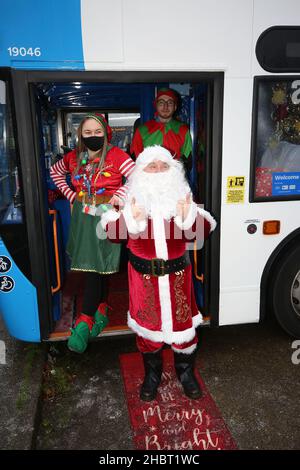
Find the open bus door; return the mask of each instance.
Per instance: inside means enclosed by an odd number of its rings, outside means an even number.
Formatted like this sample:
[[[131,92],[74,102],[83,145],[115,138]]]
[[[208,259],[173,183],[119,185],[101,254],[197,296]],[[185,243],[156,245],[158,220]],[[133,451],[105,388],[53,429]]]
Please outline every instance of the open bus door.
[[[223,74],[214,73],[166,72],[115,72],[56,72],[4,70],[2,82],[7,94],[10,89],[10,112],[14,120],[10,131],[15,143],[15,159],[18,163],[19,184],[22,201],[20,208],[22,216],[19,230],[23,230],[22,240],[26,245],[26,261],[18,264],[29,287],[20,287],[18,294],[18,308],[12,296],[17,286],[9,294],[1,293],[1,308],[5,322],[10,333],[20,339],[31,341],[66,339],[70,329],[56,330],[63,309],[65,281],[69,275],[64,252],[67,237],[62,222],[66,225],[71,213],[67,201],[59,200],[49,204],[49,190],[54,190],[47,176],[49,161],[45,141],[51,134],[51,112],[45,119],[43,103],[50,100],[46,90],[56,90],[62,85],[74,90],[79,82],[90,88],[98,85],[102,97],[107,84],[113,89],[112,97],[120,86],[124,88],[118,99],[122,103],[128,98],[130,86],[139,88],[139,106],[130,110],[140,113],[142,123],[153,116],[153,96],[155,86],[163,84],[181,87],[183,83],[189,92],[186,96],[186,113],[181,120],[188,120],[195,144],[194,179],[198,187],[196,201],[201,203],[219,219],[220,203]],[[197,275],[204,271],[204,278],[196,280],[204,283],[204,299],[201,309],[205,316],[210,317],[211,324],[218,325],[219,279],[219,237],[217,233],[197,258]],[[57,112],[56,121],[59,137],[57,150],[72,145],[66,120],[77,113],[90,110],[91,105],[73,104],[70,109],[60,107],[61,96],[56,96],[58,103],[51,108]],[[12,239],[9,246],[6,234],[8,224],[2,224],[1,232],[8,254],[18,251],[18,242]],[[115,113],[121,110],[112,105],[107,107],[108,120],[116,118]],[[205,134],[205,149],[199,158],[199,148],[203,129]],[[66,308],[74,315],[78,309],[76,300]],[[123,328],[112,328],[111,334],[125,333],[126,314]],[[201,95],[205,100],[206,113],[201,108]],[[120,292],[121,303],[125,304],[125,299]],[[88,96],[88,90],[80,96]],[[11,199],[14,193],[14,187],[11,191]],[[203,119],[200,123],[199,114]],[[28,288],[31,296],[29,301]]]
[[[45,257],[46,250],[40,187],[39,168],[36,161],[33,142],[34,136],[31,126],[31,118],[28,91],[24,82],[13,76],[14,72],[7,69],[0,69],[0,143],[0,218],[1,239],[0,244],[0,310],[9,333],[22,341],[38,341],[42,340],[41,329],[46,333],[50,330],[51,314],[49,290],[47,281],[49,274]]]

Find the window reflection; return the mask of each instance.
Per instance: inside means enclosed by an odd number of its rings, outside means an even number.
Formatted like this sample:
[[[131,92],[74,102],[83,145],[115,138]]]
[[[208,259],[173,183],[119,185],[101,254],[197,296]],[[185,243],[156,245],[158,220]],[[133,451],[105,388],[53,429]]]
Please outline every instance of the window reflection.
[[[22,203],[21,199],[19,179],[19,173],[16,154],[11,111],[10,105],[6,91],[6,83],[0,80],[0,221],[1,225],[6,224],[18,224],[22,223],[22,214],[21,207]]]
[[[257,161],[256,172],[255,193],[256,197],[270,198],[273,196],[295,196],[300,195],[300,80],[291,80],[281,81],[263,81],[259,83],[258,96],[256,153]]]

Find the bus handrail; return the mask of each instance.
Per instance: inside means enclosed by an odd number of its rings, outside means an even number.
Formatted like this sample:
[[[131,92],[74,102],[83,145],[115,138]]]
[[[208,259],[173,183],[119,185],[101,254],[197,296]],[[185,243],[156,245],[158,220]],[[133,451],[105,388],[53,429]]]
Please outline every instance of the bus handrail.
[[[54,242],[55,260],[56,272],[57,284],[55,287],[51,286],[51,291],[52,295],[59,291],[61,288],[61,276],[59,258],[58,244],[57,229],[57,212],[58,211],[50,209],[52,210],[49,210],[49,215],[53,215],[53,236]]]

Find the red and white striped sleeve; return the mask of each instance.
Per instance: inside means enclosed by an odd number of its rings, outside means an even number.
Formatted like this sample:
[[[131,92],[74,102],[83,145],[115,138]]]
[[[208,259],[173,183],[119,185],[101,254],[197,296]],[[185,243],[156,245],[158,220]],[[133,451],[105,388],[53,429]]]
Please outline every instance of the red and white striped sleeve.
[[[128,157],[126,153],[126,158],[120,166],[119,169],[120,173],[127,179],[135,168],[135,162],[129,157]],[[127,184],[122,185],[119,189],[113,194],[123,199],[125,199],[128,191],[128,187]]]
[[[73,203],[76,197],[76,192],[72,190],[69,186],[66,181],[66,176],[69,171],[63,158],[53,165],[50,169],[50,175],[53,181],[57,187],[68,200],[72,203]]]

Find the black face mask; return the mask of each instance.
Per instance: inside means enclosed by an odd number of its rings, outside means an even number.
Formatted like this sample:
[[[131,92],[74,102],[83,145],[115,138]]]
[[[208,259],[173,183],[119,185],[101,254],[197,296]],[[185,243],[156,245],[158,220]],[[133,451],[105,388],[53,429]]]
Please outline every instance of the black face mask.
[[[84,144],[88,149],[92,151],[96,151],[100,150],[103,146],[104,142],[104,136],[92,136],[90,137],[82,137],[82,140]]]

